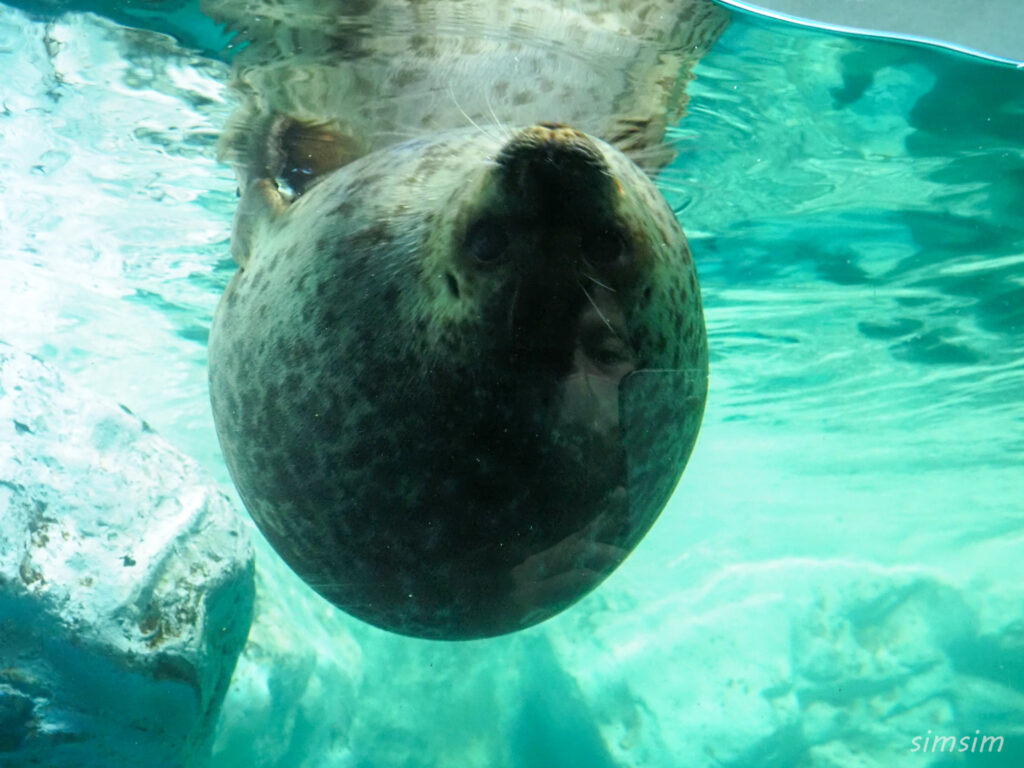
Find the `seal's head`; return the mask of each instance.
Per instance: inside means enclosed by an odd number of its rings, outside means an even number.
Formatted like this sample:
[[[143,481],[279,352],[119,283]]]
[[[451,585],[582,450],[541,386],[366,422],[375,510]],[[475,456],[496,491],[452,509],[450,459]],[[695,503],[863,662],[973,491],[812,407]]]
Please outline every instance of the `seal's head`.
[[[235,482],[252,515],[277,550],[316,590],[348,612],[387,629],[428,638],[468,638],[510,632],[551,616],[586,594],[625,558],[656,519],[678,480],[697,436],[706,393],[707,349],[699,292],[686,239],[665,201],[636,166],[609,145],[562,125],[541,123],[501,138],[460,131],[374,153],[329,174],[283,211],[243,204],[243,242],[252,246],[217,311],[211,336],[211,389],[218,432]]]

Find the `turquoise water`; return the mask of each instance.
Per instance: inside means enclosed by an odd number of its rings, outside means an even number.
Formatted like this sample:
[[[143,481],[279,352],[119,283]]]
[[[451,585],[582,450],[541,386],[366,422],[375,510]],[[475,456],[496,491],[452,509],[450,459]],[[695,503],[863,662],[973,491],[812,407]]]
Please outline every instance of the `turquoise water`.
[[[273,623],[300,625],[304,643],[261,669],[258,652],[241,661],[214,744],[214,765],[769,766],[1018,766],[1024,756],[1024,505],[1024,72],[917,46],[842,37],[739,16],[697,70],[687,118],[673,131],[679,158],[659,179],[691,240],[701,276],[712,350],[711,393],[701,439],[676,495],[642,546],[597,592],[557,619],[518,635],[480,643],[440,645],[386,635],[336,613],[292,578],[268,551],[260,551],[261,590],[289,595],[284,611],[258,620],[250,643],[268,645]],[[48,25],[5,7],[0,14],[0,66],[5,74],[0,147],[0,339],[30,351],[135,411],[229,487],[206,402],[205,341],[213,309],[232,272],[226,243],[235,200],[232,174],[212,159],[216,135],[232,109],[225,65],[182,50],[171,40],[77,14]],[[914,751],[915,737],[977,734],[1004,737],[1001,753]],[[286,710],[287,690],[304,689],[305,709]]]

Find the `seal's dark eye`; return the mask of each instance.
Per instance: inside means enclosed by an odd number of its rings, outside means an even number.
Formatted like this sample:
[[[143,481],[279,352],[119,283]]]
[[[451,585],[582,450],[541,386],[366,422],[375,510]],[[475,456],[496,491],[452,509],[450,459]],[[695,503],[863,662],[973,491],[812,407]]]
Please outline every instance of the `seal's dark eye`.
[[[474,223],[467,233],[464,246],[466,254],[474,261],[491,264],[502,262],[508,257],[509,235],[504,225],[495,219],[486,218]]]
[[[585,234],[582,241],[582,253],[585,260],[592,265],[611,265],[623,258],[626,254],[627,248],[625,239],[621,233],[613,229],[608,229]]]

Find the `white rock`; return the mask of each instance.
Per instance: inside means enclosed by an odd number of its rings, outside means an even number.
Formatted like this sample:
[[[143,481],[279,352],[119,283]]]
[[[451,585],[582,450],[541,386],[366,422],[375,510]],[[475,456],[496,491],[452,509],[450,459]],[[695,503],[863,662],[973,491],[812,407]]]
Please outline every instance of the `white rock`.
[[[594,594],[585,605],[547,624],[554,658],[551,666],[570,679],[562,688],[574,690],[581,723],[589,711],[613,765],[661,765],[669,754],[689,766],[758,766],[773,768],[798,764],[824,768],[866,768],[901,764],[909,758],[914,737],[939,732],[960,735],[999,725],[990,735],[1016,736],[1021,700],[1013,667],[1019,643],[1011,634],[979,636],[973,596],[921,567],[887,567],[863,561],[822,561],[795,558],[725,567],[708,582],[673,591],[666,600],[635,604],[612,589]]]
[[[77,389],[34,358],[0,344],[0,765],[75,766],[79,768],[185,767],[208,750],[219,709],[249,629],[254,596],[252,548],[242,520],[194,462],[182,456],[127,410]]]

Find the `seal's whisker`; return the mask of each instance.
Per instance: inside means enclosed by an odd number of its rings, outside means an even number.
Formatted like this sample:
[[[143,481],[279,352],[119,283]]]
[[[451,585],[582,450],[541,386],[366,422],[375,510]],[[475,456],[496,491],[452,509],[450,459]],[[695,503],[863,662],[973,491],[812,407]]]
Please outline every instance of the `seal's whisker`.
[[[617,292],[616,289],[598,280],[594,276],[590,274],[585,272],[581,272],[582,275],[596,284],[601,287],[613,293]]]
[[[498,141],[498,139],[490,133],[482,128],[463,108],[455,95],[454,86],[450,85],[449,88],[449,94],[453,102],[459,111],[467,121],[484,135],[493,140]]]
[[[493,120],[494,125],[498,132],[500,137],[509,138],[513,135],[513,131],[505,127],[495,111],[490,98],[490,90],[485,88],[484,93],[485,103]]]
[[[621,340],[621,336],[602,311],[596,302],[587,290],[583,283],[577,280],[577,283],[592,306],[611,333],[617,338]]]

